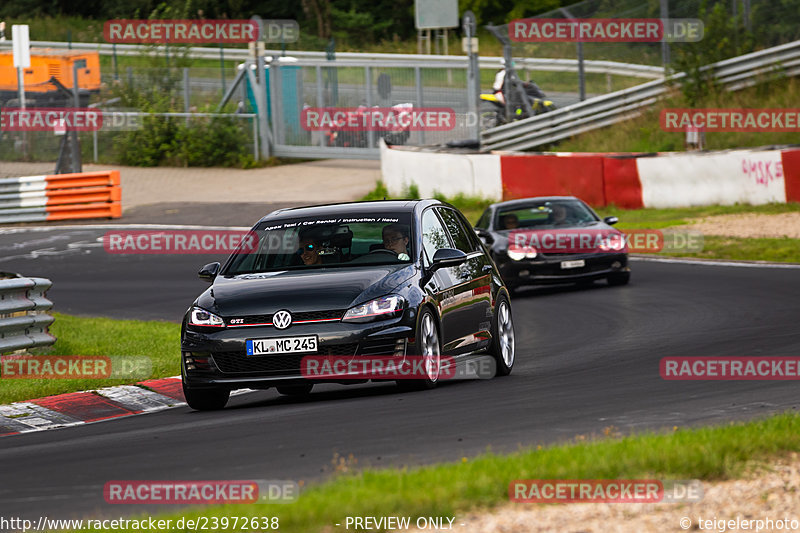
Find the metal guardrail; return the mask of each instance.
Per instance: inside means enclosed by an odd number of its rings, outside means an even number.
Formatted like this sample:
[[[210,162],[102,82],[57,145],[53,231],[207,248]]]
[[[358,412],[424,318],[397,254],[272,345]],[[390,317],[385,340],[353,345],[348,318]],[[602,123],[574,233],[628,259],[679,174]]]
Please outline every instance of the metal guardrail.
[[[372,53],[337,52],[335,61],[327,61],[325,52],[307,51],[288,51],[284,54],[301,60],[303,66],[361,66],[366,61],[376,66],[391,68],[417,67],[446,68],[467,68],[468,56]],[[663,77],[663,68],[656,66],[597,60],[584,60],[584,72],[627,76],[650,79],[657,79]],[[144,45],[122,44],[115,45],[107,43],[71,43],[72,49],[97,51],[102,55],[136,56],[147,52],[164,53],[165,45]],[[514,60],[520,70],[563,72],[578,72],[578,59],[519,58]],[[247,48],[231,48],[189,47],[187,51],[188,58],[220,60],[221,49],[225,59],[243,61],[253,57]],[[501,57],[487,57],[479,57],[479,67],[483,69],[501,69]],[[65,48],[68,43],[49,41],[32,41],[30,46],[49,48]],[[284,52],[277,50],[267,50],[266,55],[281,56]],[[11,41],[0,42],[0,48],[11,48]]]
[[[52,308],[53,303],[46,298],[46,292],[53,285],[50,280],[43,278],[25,278],[14,273],[10,279],[0,279],[0,354],[7,353],[23,349],[52,345],[57,339],[48,332],[49,325],[53,323],[54,318],[45,312]]]
[[[486,130],[481,133],[482,149],[486,151],[495,150],[525,150],[552,143],[581,133],[608,126],[639,115],[643,109],[653,104],[668,91],[670,83],[678,84],[687,74],[678,73],[665,79],[648,82],[634,87],[600,96],[551,112]],[[756,84],[762,77],[779,73],[789,76],[800,75],[800,40],[790,43],[725,60],[703,67],[705,71],[711,70],[716,81],[730,90],[736,90]]]

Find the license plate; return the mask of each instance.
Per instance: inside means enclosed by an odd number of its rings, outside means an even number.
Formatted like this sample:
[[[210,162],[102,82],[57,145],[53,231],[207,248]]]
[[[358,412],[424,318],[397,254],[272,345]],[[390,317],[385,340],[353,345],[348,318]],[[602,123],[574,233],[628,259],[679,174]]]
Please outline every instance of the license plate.
[[[248,356],[293,353],[313,353],[317,351],[318,339],[316,335],[312,336],[292,337],[257,339],[246,340],[246,352]]]
[[[585,265],[585,260],[581,259],[582,260],[562,261],[561,264],[561,269],[568,269],[584,267]]]

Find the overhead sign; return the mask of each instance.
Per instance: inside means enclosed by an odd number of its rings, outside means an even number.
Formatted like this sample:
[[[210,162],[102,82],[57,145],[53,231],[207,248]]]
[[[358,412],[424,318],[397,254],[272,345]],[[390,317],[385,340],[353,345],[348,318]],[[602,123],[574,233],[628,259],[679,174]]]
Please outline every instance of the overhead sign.
[[[455,28],[459,26],[458,5],[458,0],[415,0],[415,26],[417,30],[437,29],[448,28]]]
[[[29,27],[28,25],[12,25],[12,34],[13,62],[13,66],[17,68],[29,68],[31,63],[30,58],[30,50]]]

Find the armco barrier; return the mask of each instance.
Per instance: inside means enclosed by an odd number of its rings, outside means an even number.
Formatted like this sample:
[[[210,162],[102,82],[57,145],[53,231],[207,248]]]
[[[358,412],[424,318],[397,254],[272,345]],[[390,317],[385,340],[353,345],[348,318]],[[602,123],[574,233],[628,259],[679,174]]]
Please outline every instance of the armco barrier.
[[[25,278],[15,274],[0,273],[0,277],[14,276],[7,279],[0,279],[0,354],[6,353],[22,349],[51,345],[57,339],[48,333],[48,326],[54,321],[53,317],[46,313],[54,305],[46,297],[46,291],[53,285],[50,280],[42,278]]]
[[[121,195],[119,170],[67,174],[46,175],[0,179],[0,223],[49,221],[94,218],[119,218],[121,214]]]
[[[800,147],[734,150],[714,152],[686,152],[651,154],[618,154],[580,153],[542,154],[497,152],[485,154],[444,152],[437,150],[386,148],[382,149],[382,168],[384,181],[392,194],[402,193],[410,184],[416,184],[422,197],[432,196],[436,192],[450,196],[462,194],[496,200],[506,200],[536,196],[574,195],[594,206],[614,205],[629,209],[647,207],[655,208],[718,205],[800,202]]]

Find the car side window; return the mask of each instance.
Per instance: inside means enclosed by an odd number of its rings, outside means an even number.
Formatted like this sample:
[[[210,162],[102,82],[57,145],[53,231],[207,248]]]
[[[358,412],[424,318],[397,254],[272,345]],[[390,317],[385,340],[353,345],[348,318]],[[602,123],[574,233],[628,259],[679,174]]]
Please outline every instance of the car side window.
[[[491,209],[486,209],[483,213],[478,221],[475,225],[476,228],[487,229],[489,228],[491,217]]]
[[[433,209],[428,209],[423,213],[421,223],[423,246],[429,263],[431,262],[435,253],[439,249],[451,247],[446,231]]]
[[[460,219],[454,210],[444,208],[436,208],[441,216],[453,241],[455,244],[455,248],[468,254],[476,250],[476,244],[470,240],[469,235]]]

